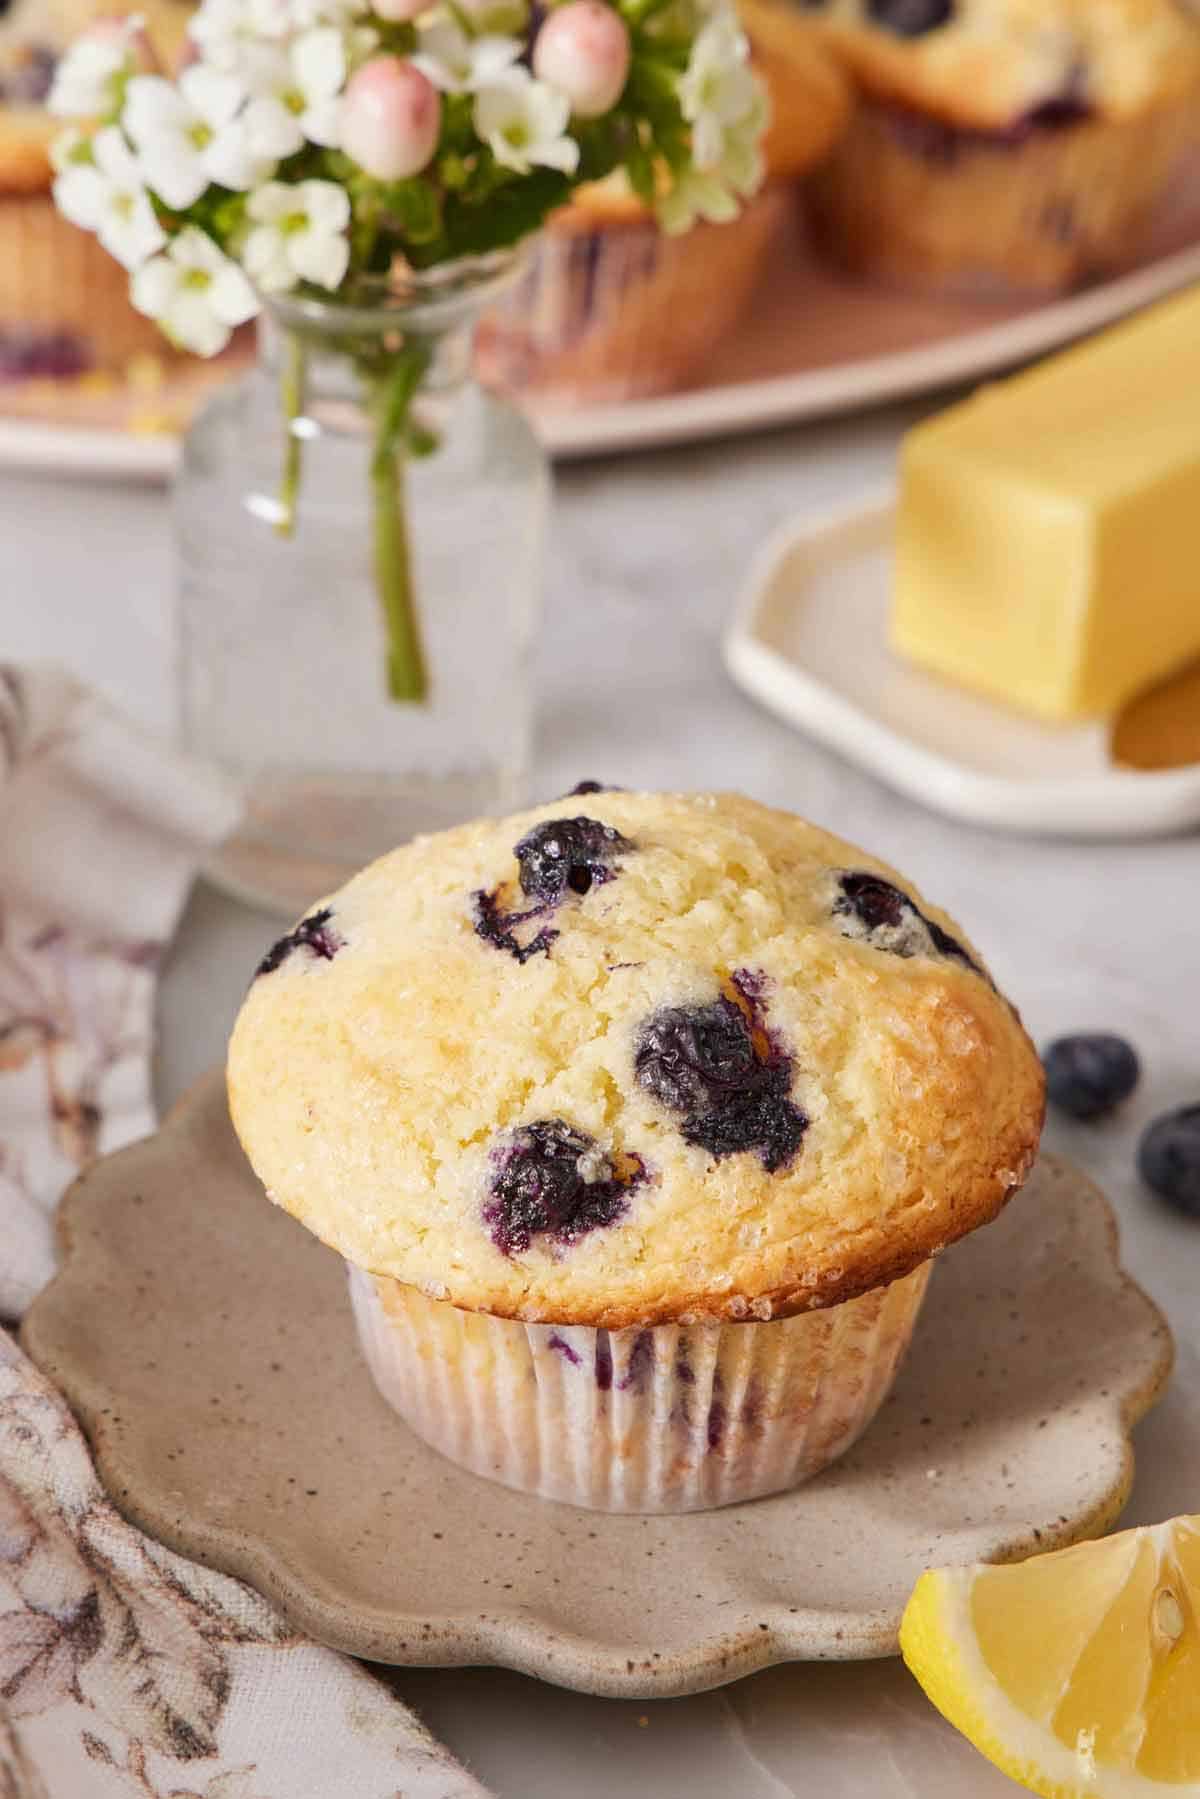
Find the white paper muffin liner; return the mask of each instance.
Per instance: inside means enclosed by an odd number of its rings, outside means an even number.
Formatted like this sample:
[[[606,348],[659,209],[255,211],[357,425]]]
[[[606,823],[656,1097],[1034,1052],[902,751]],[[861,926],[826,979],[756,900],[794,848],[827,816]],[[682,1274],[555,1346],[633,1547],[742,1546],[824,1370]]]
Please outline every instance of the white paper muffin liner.
[[[1200,119],[1194,97],[1127,119],[1091,119],[1057,129],[1033,130],[1020,142],[959,130],[889,104],[865,103],[815,178],[809,194],[819,243],[853,273],[890,281],[921,292],[999,297],[1061,291],[1101,272],[1119,269],[1136,259],[1184,158],[1200,141]]]
[[[927,1262],[899,1281],[826,1310],[764,1323],[670,1325],[609,1331],[580,1326],[527,1324],[458,1309],[402,1284],[349,1268],[352,1302],[362,1349],[382,1396],[423,1440],[475,1473],[529,1493],[607,1512],[682,1513],[743,1502],[796,1486],[839,1457],[869,1424],[889,1390],[911,1337],[932,1265]]]
[[[483,318],[476,340],[477,367],[484,381],[510,392],[531,391],[549,405],[613,404],[674,389],[700,369],[745,310],[759,281],[770,244],[787,213],[785,191],[771,186],[753,197],[734,220],[721,224],[701,222],[684,236],[666,236],[650,216],[596,221],[593,228],[553,221],[528,250],[521,277]]]

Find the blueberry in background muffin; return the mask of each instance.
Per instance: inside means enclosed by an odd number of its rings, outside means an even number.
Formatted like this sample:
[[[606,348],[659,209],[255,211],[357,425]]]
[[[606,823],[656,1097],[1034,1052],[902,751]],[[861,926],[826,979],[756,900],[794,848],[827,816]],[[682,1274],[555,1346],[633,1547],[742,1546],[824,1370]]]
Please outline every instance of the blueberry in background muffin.
[[[371,866],[314,910],[264,958],[230,1041],[229,1092],[235,1127],[269,1195],[347,1259],[362,1342],[379,1387],[423,1437],[477,1471],[550,1496],[618,1510],[689,1510],[781,1489],[826,1465],[870,1422],[909,1340],[934,1255],[993,1216],[1022,1182],[1037,1151],[1043,1075],[1031,1043],[961,930],[887,867],[799,819],[732,795],[656,795],[609,790],[416,840]],[[507,942],[480,917],[506,920]]]
[[[1176,0],[860,0],[805,0],[805,15],[820,22],[860,88],[864,101],[813,186],[819,238],[838,260],[852,269],[913,285],[958,288],[1055,290],[1135,258],[1182,158],[1200,137],[1200,14]]]

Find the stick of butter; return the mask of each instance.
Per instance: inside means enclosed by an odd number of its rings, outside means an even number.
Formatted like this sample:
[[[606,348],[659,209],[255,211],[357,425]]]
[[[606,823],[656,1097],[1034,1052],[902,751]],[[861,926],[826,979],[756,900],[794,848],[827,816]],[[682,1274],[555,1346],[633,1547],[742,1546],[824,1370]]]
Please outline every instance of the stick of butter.
[[[903,655],[930,670],[1050,721],[1112,716],[1136,692],[1200,654],[1200,290],[1193,290],[1023,374],[993,385],[910,432],[902,449],[893,645]]]

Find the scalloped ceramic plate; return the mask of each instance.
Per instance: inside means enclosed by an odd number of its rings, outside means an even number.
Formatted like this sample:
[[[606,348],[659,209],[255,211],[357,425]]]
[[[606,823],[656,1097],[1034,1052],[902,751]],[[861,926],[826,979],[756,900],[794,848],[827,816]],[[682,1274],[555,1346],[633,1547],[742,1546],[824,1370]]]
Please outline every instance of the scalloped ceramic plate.
[[[590,1693],[628,1697],[701,1691],[781,1660],[892,1655],[902,1606],[920,1570],[933,1563],[1017,1557],[1104,1531],[1120,1512],[1133,1474],[1129,1428],[1162,1390],[1172,1355],[1163,1317],[1118,1266],[1114,1220],[1105,1200],[1078,1171],[1046,1157],[1006,1216],[950,1252],[936,1272],[912,1350],[893,1395],[859,1445],[809,1486],[752,1505],[676,1518],[609,1517],[523,1497],[455,1469],[414,1438],[377,1396],[358,1354],[340,1260],[265,1201],[229,1126],[221,1078],[201,1083],[158,1135],[97,1165],[64,1202],[65,1268],[28,1315],[22,1337],[33,1358],[62,1386],[88,1431],[109,1493],[132,1520],[183,1553],[249,1580],[312,1636],[368,1659],[399,1664],[499,1664]]]

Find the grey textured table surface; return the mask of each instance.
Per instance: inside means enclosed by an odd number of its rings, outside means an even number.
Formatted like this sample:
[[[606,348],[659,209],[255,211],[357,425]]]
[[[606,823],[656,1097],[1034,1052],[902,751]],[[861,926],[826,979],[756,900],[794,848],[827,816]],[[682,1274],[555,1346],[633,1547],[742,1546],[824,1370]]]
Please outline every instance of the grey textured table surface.
[[[898,798],[761,714],[724,677],[717,635],[750,555],[768,531],[793,514],[847,500],[888,473],[899,433],[916,412],[903,409],[743,442],[610,461],[561,474],[540,661],[540,744],[535,791],[554,794],[587,775],[643,786],[730,786],[796,809],[893,860],[967,923],[1038,1038],[1063,1028],[1107,1027],[1126,1032],[1144,1053],[1142,1090],[1117,1122],[1093,1128],[1051,1122],[1048,1143],[1082,1163],[1111,1195],[1120,1214],[1128,1264],[1168,1312],[1180,1343],[1179,1369],[1165,1403],[1138,1429],[1139,1475],[1128,1517],[1134,1522],[1196,1507],[1200,1478],[1200,1227],[1178,1219],[1138,1188],[1131,1158],[1139,1125],[1155,1111],[1200,1095],[1200,836],[1138,845],[1036,842],[972,832]],[[660,1799],[985,1799],[1016,1791],[939,1720],[898,1663],[779,1668],[713,1694],[648,1706],[591,1700],[495,1670],[398,1672],[393,1684],[504,1799],[605,1799],[628,1792]],[[155,491],[7,477],[0,478],[0,654],[67,661],[148,724],[167,728],[173,715],[171,565],[165,496]],[[221,1055],[226,1032],[272,921],[198,887],[163,982],[159,1094],[165,1102]]]

